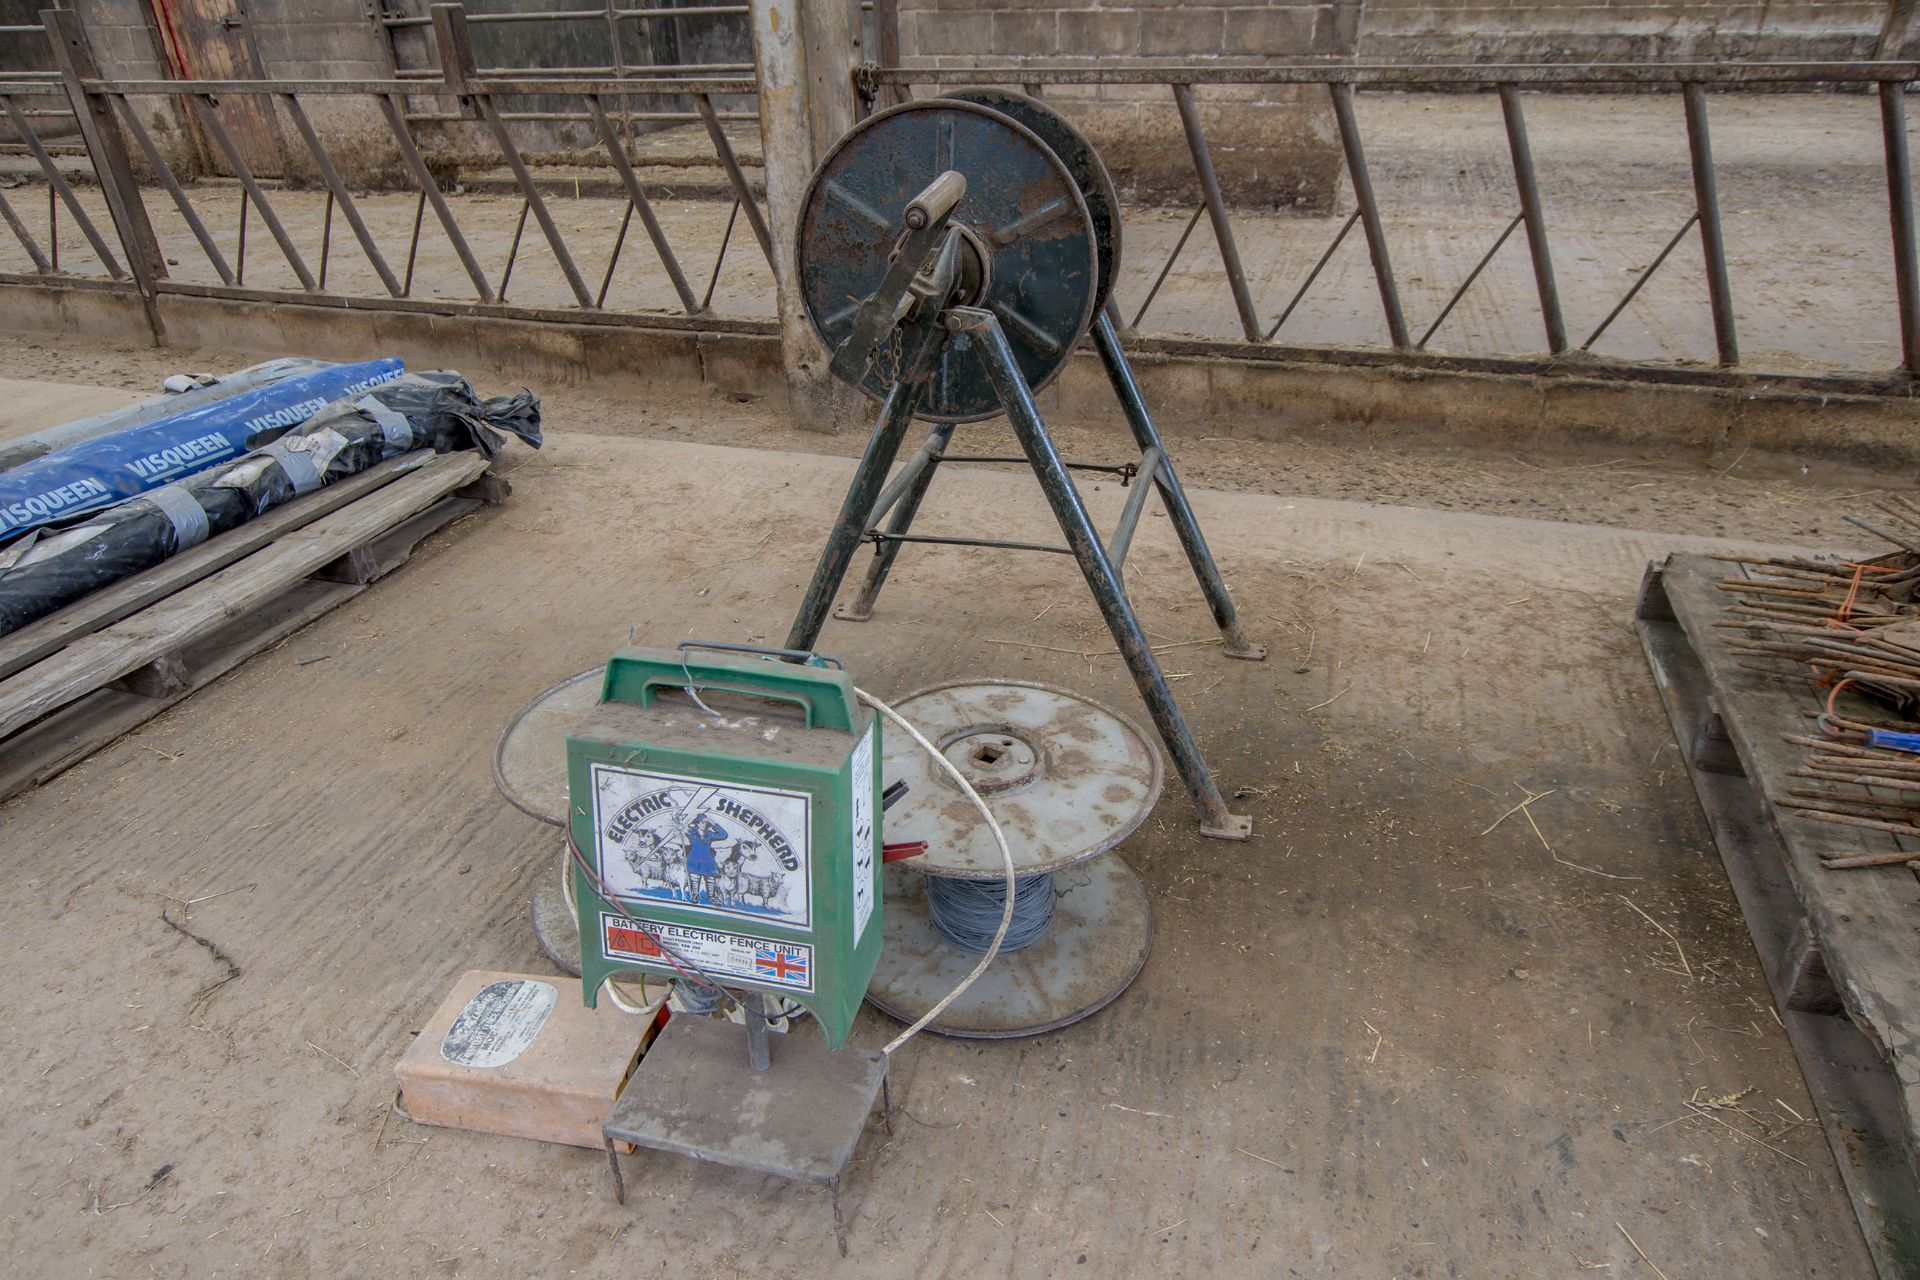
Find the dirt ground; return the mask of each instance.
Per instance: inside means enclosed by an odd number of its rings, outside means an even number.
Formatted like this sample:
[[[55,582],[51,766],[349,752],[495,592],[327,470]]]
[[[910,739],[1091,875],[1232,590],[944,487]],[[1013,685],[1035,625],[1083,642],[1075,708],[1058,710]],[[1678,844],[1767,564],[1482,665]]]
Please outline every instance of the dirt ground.
[[[1864,1276],[1870,1266],[1634,638],[1630,605],[1646,560],[1669,550],[1806,541],[1852,549],[1838,514],[1869,481],[1760,459],[1396,456],[1192,440],[1175,450],[1242,612],[1273,658],[1251,665],[1199,644],[1167,655],[1174,686],[1224,787],[1257,824],[1246,846],[1203,841],[1177,787],[1120,851],[1148,885],[1155,948],[1135,986],[1100,1015],[1045,1037],[1000,1043],[917,1039],[892,1064],[900,1119],[862,1142],[848,1191],[853,1257],[837,1259],[824,1192],[663,1157],[629,1162],[630,1204],[614,1205],[600,1155],[412,1125],[391,1113],[392,1065],[458,973],[473,966],[549,972],[526,919],[531,885],[553,872],[552,834],[493,795],[487,765],[496,728],[532,695],[625,641],[780,639],[848,477],[850,440],[792,433],[761,403],[621,404],[561,390],[547,397],[548,447],[514,470],[514,497],[439,534],[391,578],[60,778],[0,808],[13,890],[0,903],[14,973],[0,1045],[0,1241],[25,1275],[184,1275],[1519,1276]],[[870,624],[830,623],[822,642],[882,698],[961,676],[1036,679],[1138,708],[1083,588],[1059,558],[911,548]],[[1011,471],[952,467],[927,503],[923,532],[954,532],[990,515],[1012,539],[1048,535],[1032,481]],[[1145,622],[1159,637],[1200,641],[1210,624],[1163,519],[1145,521],[1128,574]],[[0,374],[138,388],[182,357],[41,339],[0,341]],[[1683,1104],[1750,1090],[1736,1136]],[[238,977],[160,918],[192,901],[186,925],[232,958]],[[1110,524],[1123,496],[1109,483],[1087,486],[1096,517]],[[877,1046],[893,1024],[869,1011],[854,1037]],[[1068,444],[1113,453],[1114,436],[1090,431]]]
[[[1729,450],[1715,455],[1665,450],[1542,448],[1519,454],[1432,443],[1395,449],[1342,445],[1336,427],[1284,442],[1177,434],[1179,423],[1166,422],[1187,483],[1223,491],[1338,499],[1574,522],[1676,533],[1818,543],[1853,532],[1841,519],[1852,503],[1879,487],[1911,487],[1913,472],[1872,470],[1760,451]],[[743,400],[701,388],[677,394],[656,387],[633,398],[595,387],[556,385],[539,388],[551,420],[572,432],[857,456],[865,441],[859,432],[823,435],[793,428],[775,397]],[[0,377],[85,384],[156,394],[162,377],[185,370],[226,370],[282,351],[247,353],[118,345],[78,335],[0,332]],[[1118,460],[1130,445],[1116,410],[1106,423],[1062,423],[1055,428],[1066,457]],[[1005,424],[985,423],[965,429],[969,449],[993,453],[1018,452]],[[10,409],[0,403],[0,437]]]
[[[1766,371],[1885,370],[1898,365],[1897,322],[1877,100],[1869,94],[1718,94],[1710,100],[1714,150],[1743,362]],[[1525,101],[1560,293],[1572,344],[1583,343],[1694,208],[1681,103],[1677,95],[1528,95]],[[1519,208],[1498,103],[1492,95],[1361,93],[1357,109],[1411,334],[1419,339]],[[713,277],[715,313],[735,318],[772,316],[772,275],[743,223],[716,277],[712,275],[731,206],[710,197],[721,188],[716,170],[662,169],[658,214],[697,296]],[[1697,233],[1690,233],[1593,350],[1620,358],[1711,362],[1716,356]],[[1515,233],[1431,339],[1430,350],[1457,353],[1543,353],[1546,344],[1523,234]],[[1350,190],[1328,217],[1236,208],[1234,230],[1263,329],[1273,324],[1353,208]],[[1355,229],[1277,336],[1283,342],[1384,347],[1389,340],[1363,238]],[[1240,331],[1209,224],[1202,218],[1139,328],[1145,333],[1238,339]],[[1126,207],[1117,299],[1131,322],[1186,225],[1191,208]],[[551,202],[589,291],[598,292],[625,208],[600,179]],[[494,285],[502,282],[522,203],[491,185],[453,199],[460,224]],[[666,275],[638,227],[631,228],[605,304],[615,310],[680,310]],[[526,222],[508,293],[526,305],[573,307],[575,300],[535,222]],[[211,285],[219,280],[164,192],[153,188],[146,201],[176,278]],[[472,300],[470,283],[430,212],[421,241],[415,295]],[[403,272],[416,204],[413,193],[384,193],[359,200],[387,260]],[[314,190],[272,197],[310,268],[319,271],[325,197]],[[328,287],[338,293],[379,295],[384,291],[342,221],[335,218]],[[198,183],[193,198],[230,261],[235,260],[241,193],[235,183]],[[255,213],[248,234],[246,281],[270,288],[300,287]],[[100,270],[70,218],[60,215],[62,264],[85,275]],[[9,196],[38,236],[45,230],[45,186],[38,180]],[[23,249],[0,237],[0,270],[31,270]],[[1252,161],[1221,144],[1214,157],[1223,175]],[[100,226],[108,226],[96,188],[82,191]]]

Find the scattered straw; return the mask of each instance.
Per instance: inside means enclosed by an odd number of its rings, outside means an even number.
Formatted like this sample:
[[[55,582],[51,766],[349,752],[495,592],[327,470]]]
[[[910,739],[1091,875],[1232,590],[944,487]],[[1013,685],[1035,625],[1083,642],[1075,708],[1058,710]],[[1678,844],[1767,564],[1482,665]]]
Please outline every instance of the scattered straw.
[[[1622,1224],[1616,1221],[1615,1226],[1627,1240],[1642,1260],[1653,1270],[1660,1280],[1671,1280],[1664,1271],[1648,1256]]]
[[[1529,794],[1527,798],[1506,811],[1490,825],[1477,835],[1483,837],[1490,833],[1514,813],[1519,812],[1535,801],[1556,793],[1557,788],[1535,794]]]
[[[1305,711],[1313,711],[1329,705],[1354,687],[1353,682],[1350,682],[1338,692],[1322,702],[1306,708]]]
[[[1626,896],[1617,892],[1612,895],[1624,902],[1672,943],[1675,949],[1683,971],[1689,980],[1695,980],[1695,976],[1685,955],[1684,950],[1676,936]]]
[[[359,1073],[352,1065],[331,1052],[309,1040],[305,1040],[307,1046],[323,1056],[333,1061],[347,1070],[353,1075],[357,1077]]]
[[[1753,1142],[1806,1168],[1806,1162],[1790,1153],[1747,1132],[1728,1122],[1704,1106],[1689,1101],[1683,1104],[1692,1112],[1721,1126],[1740,1138]]]

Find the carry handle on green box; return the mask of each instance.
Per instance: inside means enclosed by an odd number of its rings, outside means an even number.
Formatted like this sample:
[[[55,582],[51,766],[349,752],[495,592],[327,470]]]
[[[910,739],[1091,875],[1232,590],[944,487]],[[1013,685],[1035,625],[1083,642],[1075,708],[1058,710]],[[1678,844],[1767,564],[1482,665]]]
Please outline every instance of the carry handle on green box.
[[[851,680],[836,660],[793,651],[686,641],[668,658],[658,652],[631,648],[621,651],[610,661],[602,689],[602,701],[632,701],[648,707],[661,690],[692,688],[699,692],[724,692],[791,702],[806,712],[808,729],[818,726],[851,731],[861,713]],[[731,660],[694,656],[700,650],[808,658],[807,664],[759,661],[744,664]],[[817,664],[833,661],[834,669]]]
[[[683,979],[690,968],[731,991],[758,991],[796,1001],[815,1015],[831,1048],[844,1044],[877,962],[881,943],[879,721],[857,700],[849,674],[806,655],[798,662],[727,656],[693,644],[678,651],[625,647],[607,665],[598,713],[568,737],[569,830],[588,869],[572,864],[581,939],[583,997],[592,1007],[609,975]],[[772,701],[764,711],[709,714],[685,699],[660,699],[662,691],[690,689],[696,695],[734,693]]]

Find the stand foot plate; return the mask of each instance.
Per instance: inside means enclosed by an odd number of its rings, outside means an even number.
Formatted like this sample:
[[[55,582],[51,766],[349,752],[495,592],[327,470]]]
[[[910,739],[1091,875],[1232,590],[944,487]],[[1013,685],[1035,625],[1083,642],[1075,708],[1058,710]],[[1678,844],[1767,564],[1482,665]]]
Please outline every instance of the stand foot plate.
[[[749,1069],[744,1032],[732,1023],[681,1014],[672,1018],[646,1053],[604,1123],[607,1140],[828,1186],[843,1174],[885,1081],[888,1060],[878,1051],[826,1048],[824,1039],[810,1027],[800,1034],[772,1037],[770,1068],[759,1073]]]
[[[928,1030],[960,1038],[1011,1038],[1048,1032],[1087,1017],[1119,997],[1141,969],[1151,946],[1151,912],[1142,882],[1118,855],[1108,853],[1056,873],[1055,889],[1060,894],[1053,923],[1039,942],[1024,950],[1002,955]],[[866,999],[878,1009],[906,1023],[917,1019],[955,986],[979,958],[952,945],[934,931],[928,917],[923,875],[898,863],[885,869],[885,944]]]

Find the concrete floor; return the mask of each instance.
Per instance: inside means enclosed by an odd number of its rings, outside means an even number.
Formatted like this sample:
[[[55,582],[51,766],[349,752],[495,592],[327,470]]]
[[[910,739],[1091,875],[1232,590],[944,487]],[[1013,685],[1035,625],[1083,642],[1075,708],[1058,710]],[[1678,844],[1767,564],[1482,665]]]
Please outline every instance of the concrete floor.
[[[1886,370],[1898,364],[1897,326],[1877,102],[1871,95],[1726,95],[1712,98],[1713,142],[1744,361],[1769,370]],[[1693,198],[1680,99],[1668,95],[1528,95],[1526,107],[1568,330],[1575,346],[1583,342],[1690,214]],[[1357,108],[1412,336],[1418,340],[1518,208],[1498,103],[1491,95],[1360,94]],[[1594,349],[1611,357],[1712,362],[1715,351],[1697,234],[1692,232]],[[1516,232],[1431,340],[1431,350],[1458,353],[1542,353],[1546,345],[1523,234]],[[1349,192],[1328,218],[1235,209],[1232,219],[1258,313],[1270,327],[1353,206]],[[1364,242],[1356,227],[1278,336],[1284,342],[1381,347],[1389,341]],[[1238,339],[1240,332],[1209,226],[1203,217],[1141,327],[1143,332]],[[1127,208],[1119,300],[1131,321],[1184,227],[1189,209]],[[657,211],[696,294],[706,292],[730,206],[714,199],[664,198]],[[592,293],[598,290],[625,204],[585,186],[581,197],[555,200],[555,215]],[[772,277],[747,228],[740,224],[715,285],[714,311],[728,317],[771,317]],[[494,284],[502,279],[521,201],[490,188],[454,199],[459,221]],[[606,297],[610,309],[679,311],[667,278],[636,225]],[[527,305],[575,305],[549,246],[529,219],[508,296]],[[472,300],[471,286],[429,210],[421,243],[416,295]],[[219,282],[164,192],[151,190],[148,209],[179,280]],[[365,197],[361,206],[388,261],[404,270],[416,197],[400,193]],[[323,193],[290,191],[273,198],[311,269],[319,270]],[[343,293],[383,293],[343,221],[335,219],[329,287]],[[231,182],[199,184],[194,199],[232,260],[241,194]],[[249,227],[247,281],[267,287],[299,288],[255,212]],[[63,211],[62,263],[86,275],[99,269]],[[44,186],[8,194],[38,234],[45,226]],[[661,168],[656,179],[711,194],[713,174]],[[8,237],[0,242],[0,270],[30,270],[26,254]],[[1245,161],[1222,146],[1214,158],[1224,174]],[[109,225],[94,188],[82,192],[101,227]]]
[[[139,393],[106,387],[86,388],[40,380],[0,377],[0,441],[6,441],[37,430],[124,407],[150,397]]]
[[[630,1205],[615,1206],[597,1154],[412,1126],[389,1114],[393,1064],[457,973],[472,966],[547,971],[525,917],[531,885],[553,871],[552,833],[493,796],[486,765],[496,727],[531,695],[626,640],[780,638],[851,468],[838,457],[576,433],[553,412],[550,447],[517,471],[513,500],[440,534],[400,573],[49,785],[0,809],[13,890],[0,903],[14,974],[0,1049],[0,1239],[19,1272],[49,1275],[629,1275],[1630,1276],[1671,1276],[1865,1276],[1870,1266],[1780,1028],[1628,622],[1647,558],[1730,541],[1268,494],[1197,492],[1195,501],[1250,625],[1275,653],[1257,666],[1196,646],[1168,655],[1177,693],[1225,786],[1257,822],[1249,845],[1203,841],[1177,788],[1120,851],[1146,880],[1156,918],[1155,948],[1137,984],[1100,1016],[1043,1038],[986,1044],[921,1037],[895,1060],[896,1134],[869,1133],[849,1185],[853,1257],[838,1260],[823,1192],[666,1158],[629,1162]],[[822,642],[883,698],[966,675],[1045,680],[1135,709],[1117,660],[1060,653],[1109,647],[1072,568],[1057,559],[910,548],[871,624],[831,623]],[[1047,534],[1032,481],[1013,472],[952,469],[934,492],[922,532],[953,532],[989,517],[1013,539]],[[1198,640],[1209,624],[1162,518],[1143,528],[1128,578],[1156,635]],[[158,917],[181,899],[242,975],[204,996],[223,969]],[[1682,1105],[1751,1089],[1729,1131]],[[867,1013],[855,1039],[877,1046],[893,1024]],[[1108,483],[1088,498],[1109,523],[1122,495]]]

